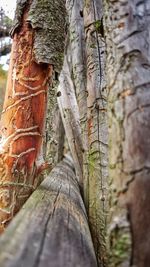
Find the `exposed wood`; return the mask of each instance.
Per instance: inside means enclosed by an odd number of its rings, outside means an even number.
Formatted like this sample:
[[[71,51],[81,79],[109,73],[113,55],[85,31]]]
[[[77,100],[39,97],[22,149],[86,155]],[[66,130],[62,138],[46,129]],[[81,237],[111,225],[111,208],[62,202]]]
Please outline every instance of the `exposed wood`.
[[[14,35],[11,56],[6,92],[0,125],[1,129],[0,154],[0,231],[4,230],[3,229],[12,218],[38,184],[39,180],[38,175],[42,169],[46,167],[41,154],[43,138],[44,125],[47,95],[48,81],[52,73],[53,67],[47,64],[37,64],[35,61],[33,51],[34,35],[34,31],[26,20],[27,18],[30,5],[29,4],[25,7],[22,22],[22,26],[19,31]]]
[[[32,195],[27,201],[23,207],[10,224],[3,235],[1,236],[0,245],[0,267],[24,267],[28,266],[33,267],[72,267],[96,267],[97,265],[88,225],[87,218],[83,202],[80,193],[78,183],[75,176],[71,159],[70,158],[66,158],[54,168],[51,173]]]
[[[47,90],[53,73],[53,69],[59,69],[63,60],[64,43],[65,13],[65,1],[52,1],[52,5],[49,0],[42,1],[32,0],[18,0],[14,25],[11,33],[13,40],[9,72],[5,98],[0,125],[1,130],[0,153],[0,231],[2,231],[39,183],[39,175],[43,169],[48,168],[43,159],[43,145],[47,100]],[[58,29],[59,35],[55,36]]]
[[[24,11],[24,7],[30,2],[31,3],[30,8],[28,15],[27,20],[35,31],[34,41],[33,48],[33,52],[37,63],[45,63],[53,65],[57,72],[61,71],[63,61],[64,43],[65,39],[64,37],[65,33],[66,11],[65,4],[66,0],[18,0],[17,2],[16,15],[15,13],[14,25],[11,32],[13,36],[13,34],[18,31],[22,24],[22,16]]]

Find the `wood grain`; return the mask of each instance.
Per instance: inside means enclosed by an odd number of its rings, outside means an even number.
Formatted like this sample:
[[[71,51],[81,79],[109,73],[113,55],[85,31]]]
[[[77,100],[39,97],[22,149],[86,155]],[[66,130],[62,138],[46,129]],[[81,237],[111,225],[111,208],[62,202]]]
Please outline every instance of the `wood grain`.
[[[5,232],[1,237],[0,244],[0,267],[24,267],[28,266],[33,267],[64,267],[72,267],[81,266],[92,267],[97,266],[92,242],[87,220],[86,212],[84,206],[80,193],[78,184],[74,172],[72,163],[69,158],[66,158],[55,167],[51,173],[31,196],[20,211],[9,225]]]

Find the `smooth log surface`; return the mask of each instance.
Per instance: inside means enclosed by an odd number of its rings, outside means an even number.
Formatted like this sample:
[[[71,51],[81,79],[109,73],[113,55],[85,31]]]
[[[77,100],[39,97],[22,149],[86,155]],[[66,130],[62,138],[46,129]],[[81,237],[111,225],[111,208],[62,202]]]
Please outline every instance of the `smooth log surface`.
[[[69,158],[66,158],[54,168],[51,173],[31,196],[20,211],[9,225],[4,234],[2,234],[0,241],[0,266],[3,267],[55,267],[93,267],[97,266],[94,250],[88,225],[86,212],[84,206],[80,193],[78,183],[75,176],[72,163]]]

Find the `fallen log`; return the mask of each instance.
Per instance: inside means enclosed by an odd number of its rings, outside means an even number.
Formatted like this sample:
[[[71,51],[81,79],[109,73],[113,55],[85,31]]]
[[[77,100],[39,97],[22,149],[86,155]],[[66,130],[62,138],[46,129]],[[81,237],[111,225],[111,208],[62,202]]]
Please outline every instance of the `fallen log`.
[[[86,213],[79,189],[78,183],[75,176],[72,161],[68,158],[66,158],[54,168],[51,173],[31,196],[27,201],[2,235],[0,241],[0,267],[49,267],[96,267],[97,265],[91,237],[88,225]]]

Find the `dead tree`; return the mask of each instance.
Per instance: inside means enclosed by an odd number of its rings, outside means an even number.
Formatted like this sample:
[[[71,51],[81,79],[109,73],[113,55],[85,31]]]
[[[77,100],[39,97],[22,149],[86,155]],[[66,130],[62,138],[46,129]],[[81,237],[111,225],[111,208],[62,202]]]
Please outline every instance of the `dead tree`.
[[[70,266],[77,267],[96,267],[97,265],[86,214],[85,208],[81,197],[78,183],[74,171],[74,167],[71,159],[67,157],[53,169],[51,173],[38,188],[27,201],[23,207],[10,224],[1,238],[0,243],[0,266],[7,267],[24,267],[28,266],[33,267],[43,267],[47,266],[54,267]]]
[[[36,0],[30,1],[23,1],[19,0],[17,5],[15,21],[12,31],[13,42],[11,55],[11,59],[4,105],[2,113],[1,122],[0,161],[0,230],[1,232],[40,182],[39,175],[43,169],[47,167],[43,160],[43,154],[42,150],[44,129],[45,125],[45,114],[47,102],[47,88],[53,74],[53,65],[56,70],[61,68],[64,38],[65,18],[65,5],[64,1],[55,1],[55,4],[48,1],[41,2]],[[56,39],[56,31],[60,32]]]

